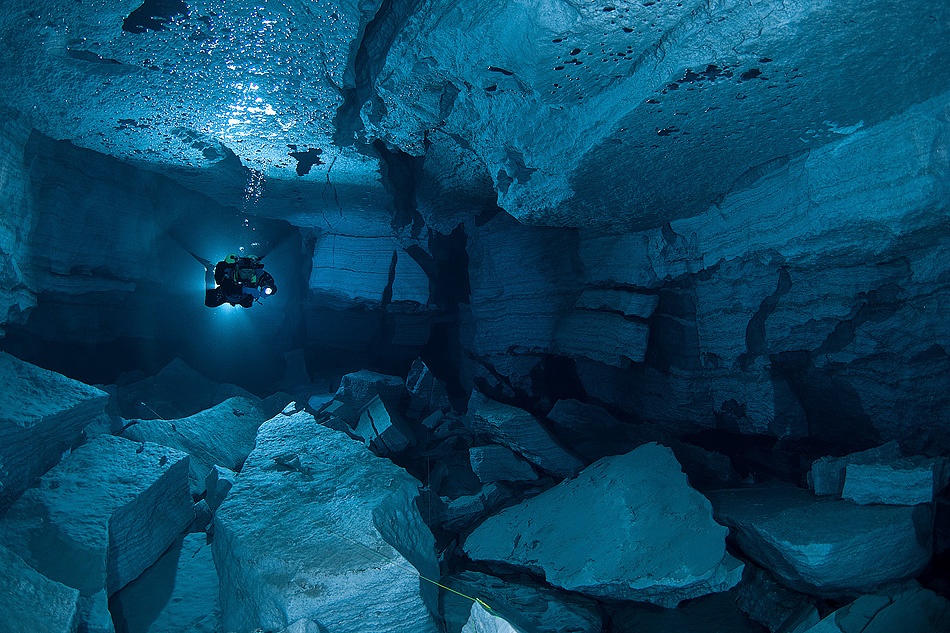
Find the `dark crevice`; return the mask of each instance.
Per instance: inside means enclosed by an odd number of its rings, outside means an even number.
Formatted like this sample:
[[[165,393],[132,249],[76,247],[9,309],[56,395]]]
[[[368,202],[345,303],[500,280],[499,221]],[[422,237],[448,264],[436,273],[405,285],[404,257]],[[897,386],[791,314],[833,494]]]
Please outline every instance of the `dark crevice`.
[[[396,232],[411,224],[411,236],[417,239],[425,222],[417,208],[416,192],[422,171],[423,157],[414,157],[404,152],[389,150],[382,141],[376,140],[372,146],[382,160],[381,173],[383,184],[393,199],[393,209],[392,228]]]
[[[165,26],[177,16],[186,16],[190,13],[188,7],[183,0],[145,0],[142,4],[124,19],[122,29],[127,32],[139,34],[148,31],[159,31],[164,30]]]
[[[364,104],[374,96],[374,85],[376,78],[383,67],[389,50],[395,38],[407,20],[417,9],[421,0],[383,0],[374,17],[366,25],[347,71],[347,86],[343,90],[343,104],[338,108],[335,119],[334,143],[339,146],[352,145],[363,128],[360,112]]]
[[[790,275],[787,268],[779,268],[778,280],[776,290],[762,301],[759,308],[748,323],[745,336],[746,342],[746,352],[738,357],[741,370],[747,371],[758,357],[766,353],[766,322],[768,318],[775,310],[781,298],[791,289],[792,283]]]

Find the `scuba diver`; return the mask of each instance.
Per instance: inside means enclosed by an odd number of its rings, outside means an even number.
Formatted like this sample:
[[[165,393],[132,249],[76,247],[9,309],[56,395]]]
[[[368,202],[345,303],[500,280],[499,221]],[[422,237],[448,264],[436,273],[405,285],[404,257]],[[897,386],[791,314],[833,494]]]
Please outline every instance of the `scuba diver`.
[[[273,276],[264,270],[264,265],[257,256],[240,256],[230,253],[226,258],[215,265],[212,272],[210,261],[191,253],[193,257],[205,266],[206,276],[205,306],[216,307],[228,303],[233,306],[251,307],[255,301],[259,302],[263,298],[275,294],[277,289]]]

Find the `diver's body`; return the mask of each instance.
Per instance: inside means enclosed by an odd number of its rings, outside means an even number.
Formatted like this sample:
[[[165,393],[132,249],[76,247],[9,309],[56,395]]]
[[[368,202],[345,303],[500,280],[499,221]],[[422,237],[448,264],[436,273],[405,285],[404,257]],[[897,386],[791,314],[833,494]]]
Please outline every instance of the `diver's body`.
[[[224,260],[217,262],[212,272],[209,261],[205,264],[206,276],[206,287],[205,305],[209,307],[217,307],[225,303],[246,308],[250,308],[257,299],[277,293],[274,278],[264,270],[264,266],[257,257],[239,257],[231,253]]]

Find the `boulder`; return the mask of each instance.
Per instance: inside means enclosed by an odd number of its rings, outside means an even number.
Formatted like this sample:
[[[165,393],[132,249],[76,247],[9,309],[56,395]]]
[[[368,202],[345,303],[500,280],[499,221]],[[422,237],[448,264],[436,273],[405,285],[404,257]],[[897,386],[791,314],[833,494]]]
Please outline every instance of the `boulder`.
[[[489,483],[501,481],[513,482],[537,480],[538,476],[529,463],[509,449],[503,446],[492,445],[473,447],[469,449],[470,463],[475,474],[482,483]]]
[[[471,608],[469,620],[462,629],[462,633],[523,633],[522,631],[512,626],[509,622],[486,609],[479,602],[474,602]]]
[[[926,567],[931,555],[932,512],[925,506],[860,506],[849,501],[815,497],[810,491],[789,485],[765,484],[749,488],[714,491],[707,493],[715,509],[716,519],[733,529],[736,541],[745,554],[770,571],[785,585],[798,591],[831,597],[867,591],[879,585],[916,576]]]
[[[4,352],[0,352],[0,373],[4,385],[0,392],[0,514],[9,507],[34,479],[44,473],[60,461],[63,453],[78,443],[84,426],[103,414],[108,397],[105,392],[58,374],[24,362]]]
[[[523,410],[489,399],[477,391],[473,391],[469,403],[469,411],[473,432],[491,442],[507,446],[540,468],[561,477],[573,476],[584,467],[583,462],[560,446],[557,442],[533,415]]]
[[[648,325],[644,322],[626,318],[622,315],[611,312],[575,310],[559,321],[554,337],[555,349],[566,356],[579,356],[615,367],[626,368],[633,362],[643,362],[650,331]]]
[[[303,618],[319,622],[329,630],[369,633],[408,631],[434,633],[437,629],[430,612],[436,609],[435,585],[420,579],[420,573],[433,580],[439,580],[433,539],[416,506],[419,483],[388,460],[376,456],[344,434],[320,425],[306,412],[279,415],[260,426],[256,445],[225,501],[215,514],[213,552],[220,579],[222,630],[243,633],[259,628],[279,630]]]
[[[730,588],[739,581],[743,566],[725,552],[726,529],[714,522],[709,502],[689,486],[671,450],[656,444],[646,444],[625,455],[603,458],[572,479],[484,520],[463,543],[463,552],[474,561],[509,564],[542,576],[551,585],[601,598],[644,601],[667,607],[676,606],[680,601]]]
[[[218,580],[209,545],[203,532],[185,535],[177,542],[148,570],[114,596],[111,601],[111,609],[119,630],[129,633],[215,633],[218,616]]]
[[[841,457],[824,457],[814,462],[810,474],[810,482],[817,495],[836,495],[862,505],[876,504],[913,505],[932,502],[937,493],[947,484],[947,462],[946,458],[903,457],[897,442],[890,442],[879,447]]]
[[[362,438],[373,452],[380,456],[386,456],[403,451],[414,442],[413,434],[410,428],[404,423],[399,415],[382,401],[379,396],[375,396],[360,412],[358,423],[355,430],[356,435]]]
[[[789,590],[773,579],[769,573],[752,565],[746,565],[747,573],[737,590],[736,603],[740,610],[752,619],[773,632],[780,631],[790,632],[796,626],[806,628],[817,623],[820,617],[814,604],[816,600],[803,594]]]
[[[268,416],[260,400],[242,397],[234,397],[206,410],[185,418],[173,420],[136,420],[127,425],[122,435],[131,440],[141,442],[148,441],[178,449],[191,455],[190,479],[193,492],[199,494],[205,490],[205,481],[215,466],[221,466],[233,471],[238,471],[253,448],[257,429]]]
[[[11,632],[48,633],[75,633],[78,623],[78,590],[52,580],[37,572],[7,548],[0,546],[0,611],[3,615],[3,629]]]
[[[85,599],[105,590],[111,594],[126,585],[154,562],[193,521],[194,509],[188,488],[188,456],[180,451],[150,443],[141,444],[113,436],[103,436],[75,449],[68,458],[41,478],[37,486],[26,491],[0,522],[0,540],[35,569],[49,578],[80,590]]]
[[[406,387],[410,396],[409,407],[406,415],[411,418],[419,418],[429,412],[437,411],[450,406],[448,395],[444,386],[434,375],[421,359],[416,359],[412,365],[406,380]]]
[[[386,403],[391,406],[398,407],[406,393],[405,381],[399,377],[365,370],[343,375],[338,391],[335,395],[335,399],[357,410],[368,404],[374,397],[378,396]]]
[[[478,494],[460,496],[453,499],[445,498],[440,498],[440,503],[433,506],[436,520],[443,529],[452,532],[458,531],[472,524],[486,516],[510,498],[510,492],[495,483],[486,485]]]
[[[804,633],[936,633],[950,630],[950,602],[915,582],[911,582],[896,591],[862,596],[850,604],[835,611],[810,628],[795,630]]]
[[[482,573],[467,571],[443,578],[442,583],[454,591],[446,591],[441,596],[448,633],[459,633],[471,616],[472,598],[477,598],[490,607],[493,614],[501,617],[517,630],[532,631],[552,631],[576,633],[600,633],[603,628],[603,619],[595,602],[582,596],[555,591],[544,585],[532,585],[509,579],[504,580]]]

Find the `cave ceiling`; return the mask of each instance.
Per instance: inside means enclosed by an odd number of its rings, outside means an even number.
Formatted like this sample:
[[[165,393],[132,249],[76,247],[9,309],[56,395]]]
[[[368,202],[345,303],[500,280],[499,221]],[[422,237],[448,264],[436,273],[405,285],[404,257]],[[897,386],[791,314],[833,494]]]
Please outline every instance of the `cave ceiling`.
[[[864,129],[950,88],[950,4],[931,0],[652,1],[564,0],[513,1],[373,0],[358,2],[283,0],[45,0],[11,0],[0,18],[0,103],[24,116],[41,133],[162,172],[227,204],[259,202],[265,214],[316,225],[326,211],[377,209],[392,204],[381,177],[381,152],[425,157],[427,171],[448,176],[444,194],[481,187],[504,209],[525,223],[585,227],[614,231],[654,227],[702,212],[728,191],[775,163]]]

